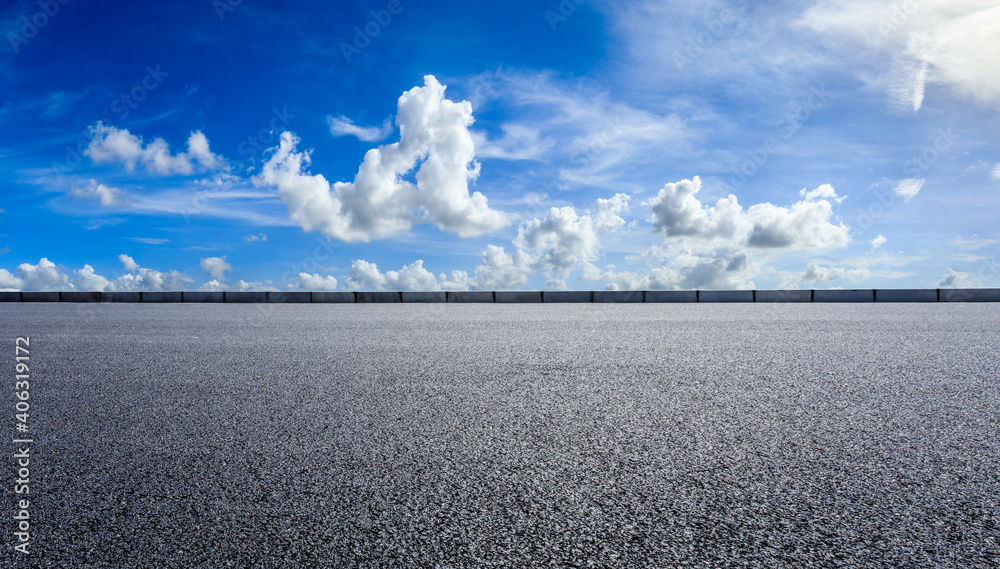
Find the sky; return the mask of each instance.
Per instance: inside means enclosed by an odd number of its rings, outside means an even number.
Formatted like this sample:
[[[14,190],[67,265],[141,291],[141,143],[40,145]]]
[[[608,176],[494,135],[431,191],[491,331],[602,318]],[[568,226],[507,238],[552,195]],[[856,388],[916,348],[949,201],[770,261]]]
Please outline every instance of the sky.
[[[1000,0],[631,1],[569,0],[484,2],[388,0],[283,3],[260,0],[199,0],[171,2],[39,0],[0,3],[0,290],[583,290],[1000,287],[1000,138]]]

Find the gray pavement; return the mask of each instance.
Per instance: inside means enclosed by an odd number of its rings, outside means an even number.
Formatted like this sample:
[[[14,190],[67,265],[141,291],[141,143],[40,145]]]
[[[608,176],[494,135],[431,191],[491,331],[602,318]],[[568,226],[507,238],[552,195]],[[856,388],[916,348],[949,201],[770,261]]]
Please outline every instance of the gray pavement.
[[[13,551],[13,521],[5,514],[2,567],[996,567],[1000,557],[1000,307],[994,304],[585,304],[134,305],[0,304],[7,386],[13,383],[14,336],[31,335],[32,552],[27,559]],[[12,443],[3,450],[3,513],[14,511]],[[1,440],[13,439],[13,399],[8,388],[0,423]]]

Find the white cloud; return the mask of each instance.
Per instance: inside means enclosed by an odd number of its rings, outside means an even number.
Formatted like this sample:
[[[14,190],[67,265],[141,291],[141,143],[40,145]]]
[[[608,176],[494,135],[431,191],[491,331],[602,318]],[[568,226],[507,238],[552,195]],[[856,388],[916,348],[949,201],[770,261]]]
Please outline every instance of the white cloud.
[[[122,163],[130,172],[138,165],[144,165],[149,172],[164,176],[175,174],[188,175],[194,172],[194,164],[198,163],[203,169],[212,170],[225,169],[224,159],[210,152],[208,141],[204,134],[199,131],[192,132],[188,138],[188,152],[171,155],[167,143],[161,138],[157,138],[144,146],[142,138],[132,134],[127,130],[104,124],[99,121],[89,129],[93,137],[84,153],[95,163]]]
[[[254,234],[244,237],[244,240],[248,242],[266,242],[268,239],[266,234],[263,233],[259,234]]]
[[[959,272],[949,268],[947,275],[936,285],[940,288],[975,288],[982,285],[974,275],[964,272]]]
[[[798,288],[799,284],[818,283],[827,283],[843,279],[847,279],[854,282],[866,280],[872,276],[867,262],[861,262],[856,268],[834,267],[825,267],[810,261],[803,272],[796,273],[784,272],[780,273],[782,280],[779,288],[786,289]]]
[[[220,257],[210,257],[201,259],[200,265],[203,270],[215,279],[224,279],[227,272],[232,270],[232,265],[226,261],[226,256]]]
[[[93,179],[89,179],[89,185],[82,187],[76,187],[71,190],[70,194],[75,197],[95,200],[105,207],[126,206],[130,204],[130,199],[124,191],[118,188],[109,187],[99,183]]]
[[[995,105],[1000,104],[1000,76],[995,71],[1000,65],[1000,35],[995,33],[1000,26],[1000,8],[993,0],[921,0],[917,2],[870,2],[866,0],[821,0],[805,13],[802,23],[820,33],[833,58],[857,63],[860,76],[870,83],[886,90],[892,102],[916,111],[924,104],[927,84],[938,84],[980,101]]]
[[[22,290],[35,291],[59,291],[73,289],[68,276],[53,263],[46,258],[41,258],[38,264],[22,263],[16,269],[17,276]]]
[[[579,216],[573,207],[551,208],[544,219],[534,219],[521,226],[513,243],[519,249],[534,255],[532,263],[534,268],[544,270],[552,276],[564,279],[578,265],[596,260],[601,247],[600,236],[617,230],[626,224],[620,214],[628,210],[628,195],[616,194],[612,199],[596,199],[591,215]]]
[[[892,191],[897,195],[902,197],[907,201],[908,201],[917,195],[922,188],[925,182],[925,179],[904,179],[897,182]]]
[[[338,283],[337,279],[332,276],[327,276],[323,277],[318,274],[311,274],[303,272],[298,275],[296,284],[297,288],[302,290],[329,291],[336,290]]]
[[[527,282],[527,275],[531,270],[532,261],[529,255],[520,249],[516,249],[513,254],[508,254],[502,246],[488,245],[481,255],[481,263],[475,270],[475,287],[484,290],[513,290]]]
[[[365,127],[356,124],[348,118],[342,115],[338,117],[328,116],[327,121],[331,134],[336,137],[346,135],[353,136],[362,141],[369,142],[381,141],[394,131],[391,117],[386,119],[380,128],[371,126]]]
[[[1000,180],[1000,163],[996,163],[998,164],[994,165],[991,171],[991,177],[995,180]]]
[[[422,260],[418,260],[398,271],[391,270],[384,273],[380,272],[376,264],[361,260],[355,260],[352,264],[350,275],[345,282],[347,289],[403,290],[408,291],[431,291],[440,289],[438,279],[435,275],[424,268]]]
[[[887,242],[887,238],[880,234],[879,234],[873,239],[872,239],[870,243],[873,250],[877,249]]]
[[[117,257],[123,264],[126,271],[131,272],[137,272],[140,268],[139,264],[131,257],[125,254],[121,254]]]
[[[654,259],[661,265],[650,268],[648,272],[616,271],[610,270],[603,272],[597,267],[588,267],[581,276],[582,281],[605,281],[607,290],[745,289],[755,288],[751,277],[759,271],[759,265],[753,262],[745,250],[718,248],[701,251],[694,251],[682,245],[670,243],[662,246],[654,246],[643,255],[649,258]]]
[[[484,132],[478,131],[472,133],[476,148],[476,155],[480,158],[495,158],[507,160],[537,160],[541,158],[556,144],[552,138],[541,138],[538,129],[526,125],[505,123],[499,126],[503,132],[502,138],[490,140]]]
[[[839,201],[832,187],[827,184],[808,192],[804,190],[799,193],[804,199],[786,208],[767,203],[751,205],[745,212],[733,194],[718,200],[714,206],[704,206],[696,196],[701,188],[701,180],[697,176],[692,179],[666,184],[650,203],[653,226],[664,238],[681,237],[726,243],[738,247],[779,248],[815,248],[844,246],[849,240],[849,229],[845,224],[834,222],[831,201]]]
[[[396,122],[400,129],[400,141],[368,150],[353,183],[338,182],[332,185],[321,175],[304,173],[303,168],[311,162],[308,152],[295,152],[299,140],[289,132],[282,133],[279,147],[255,179],[255,184],[275,186],[288,207],[290,218],[308,231],[319,230],[326,236],[346,241],[367,241],[401,233],[422,222],[434,223],[442,230],[464,237],[478,235],[509,224],[509,216],[488,206],[486,197],[479,192],[469,193],[468,183],[479,176],[479,164],[474,162],[474,144],[468,128],[473,119],[469,102],[456,103],[444,98],[445,87],[432,76],[425,76],[425,87],[416,87],[399,97]],[[415,184],[402,178],[416,167]]]
[[[100,275],[95,274],[94,268],[88,264],[81,269],[76,271],[77,275],[75,282],[76,288],[83,291],[102,291],[106,289],[110,283],[108,279]]]
[[[23,283],[19,278],[5,269],[0,269],[0,291],[12,291],[21,290]]]

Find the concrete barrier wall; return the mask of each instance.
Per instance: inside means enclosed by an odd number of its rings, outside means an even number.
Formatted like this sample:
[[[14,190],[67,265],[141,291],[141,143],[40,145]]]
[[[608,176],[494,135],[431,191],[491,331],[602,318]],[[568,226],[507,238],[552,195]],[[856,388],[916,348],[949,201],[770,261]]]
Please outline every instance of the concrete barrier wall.
[[[942,302],[1000,302],[1000,289],[940,289],[940,295],[939,300]]]
[[[60,302],[101,302],[101,292],[97,291],[66,291],[60,293]]]
[[[271,291],[266,293],[267,297],[267,302],[272,303],[311,303],[311,293],[307,291],[291,291],[275,292]]]
[[[697,291],[689,290],[683,291],[645,291],[645,302],[650,303],[693,303],[698,301],[698,295]]]
[[[237,292],[177,291],[130,292],[54,291],[0,291],[0,302],[131,302],[154,303],[384,303],[542,303],[696,303],[851,302],[1000,302],[1000,287],[974,289],[899,289],[765,290],[597,291],[363,291],[356,292],[330,291]]]
[[[863,302],[874,302],[874,290],[867,289],[863,290],[850,289],[822,290],[818,289],[814,291],[813,298],[813,302],[850,302],[854,303]]]
[[[542,291],[542,298],[543,302],[567,303],[592,303],[593,295],[591,291]]]
[[[407,303],[443,303],[447,301],[447,296],[446,292],[430,291],[432,292],[409,292],[405,291],[401,293],[402,297],[402,302]]]
[[[447,302],[464,303],[490,303],[494,302],[494,293],[491,291],[448,291],[446,296]]]
[[[500,303],[538,303],[542,302],[542,291],[495,291],[495,302]]]
[[[101,292],[101,302],[114,302],[137,303],[141,301],[141,292]]]
[[[812,290],[758,290],[754,292],[754,301],[766,303],[807,302],[812,302]]]
[[[698,302],[705,303],[750,303],[754,302],[754,291],[750,290],[703,290],[698,292]]]
[[[644,291],[593,291],[593,303],[640,303],[644,302]]]
[[[395,303],[402,302],[401,293],[399,292],[384,292],[380,291],[372,292],[359,292],[361,291],[355,293],[356,302],[361,303]]]
[[[261,291],[247,292],[234,292],[226,291],[224,294],[224,301],[227,303],[263,303],[267,302],[267,292]]]
[[[937,289],[875,289],[875,302],[938,302],[938,294]]]
[[[184,291],[182,294],[182,302],[187,303],[221,303],[225,301],[224,294],[223,292],[190,291]]]
[[[355,303],[355,296],[354,292],[315,291],[311,292],[311,301],[314,303]]]

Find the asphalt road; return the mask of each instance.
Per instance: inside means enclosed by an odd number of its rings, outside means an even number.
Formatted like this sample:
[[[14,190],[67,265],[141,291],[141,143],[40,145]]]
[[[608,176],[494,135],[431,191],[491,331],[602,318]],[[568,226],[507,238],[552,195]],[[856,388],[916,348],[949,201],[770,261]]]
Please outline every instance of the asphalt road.
[[[14,521],[5,514],[1,567],[997,567],[1000,550],[1000,304],[806,305],[88,305],[0,304],[5,385],[0,436],[10,442],[14,435],[14,337],[30,335],[31,535],[29,556],[14,551]],[[14,513],[15,444],[1,443],[4,511]]]

